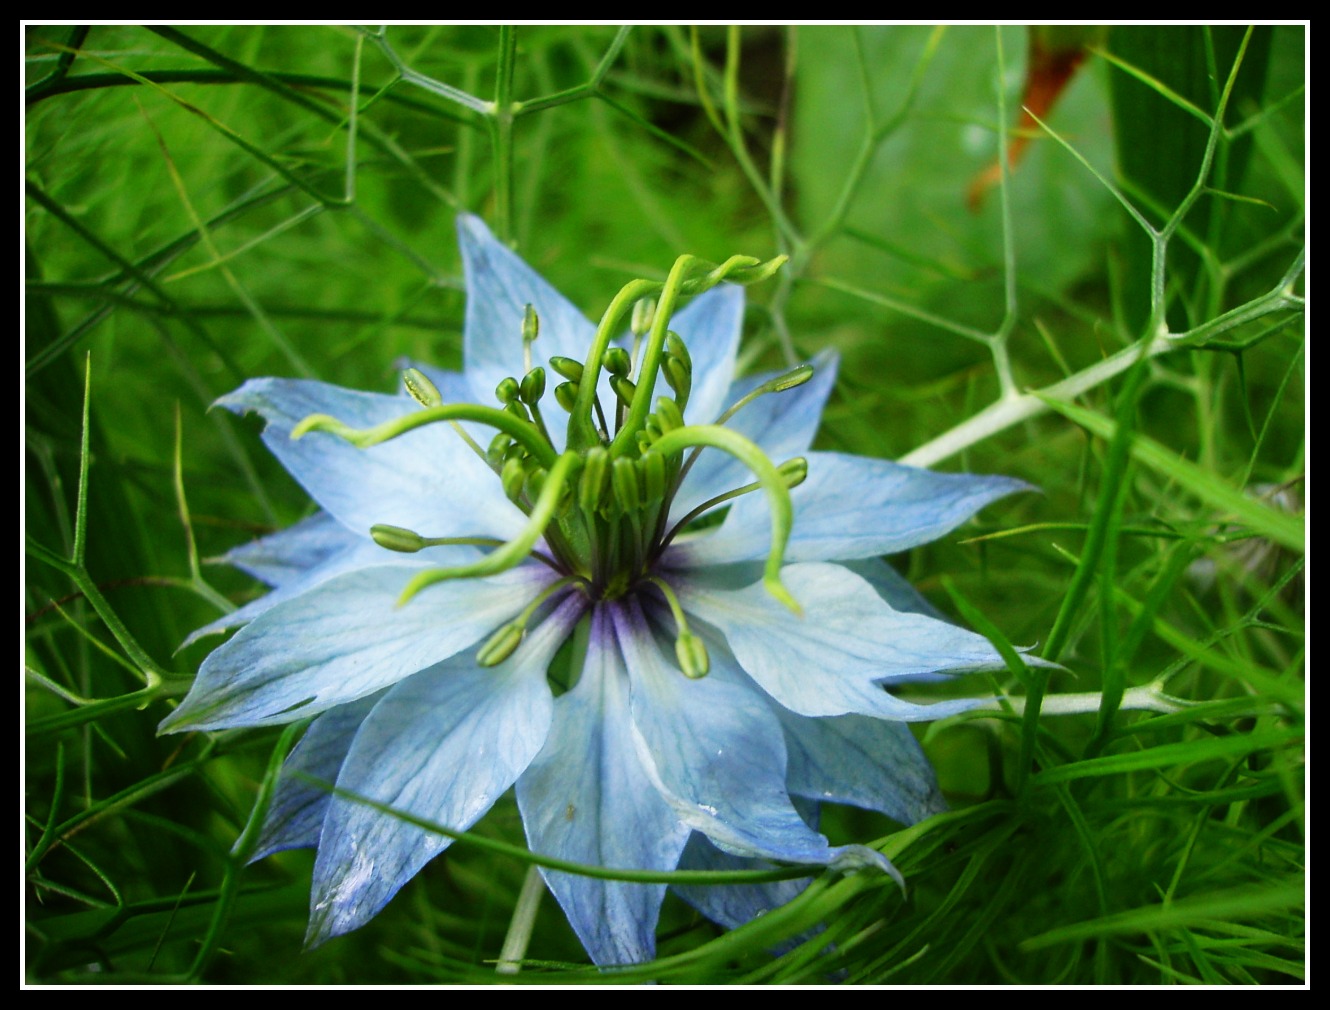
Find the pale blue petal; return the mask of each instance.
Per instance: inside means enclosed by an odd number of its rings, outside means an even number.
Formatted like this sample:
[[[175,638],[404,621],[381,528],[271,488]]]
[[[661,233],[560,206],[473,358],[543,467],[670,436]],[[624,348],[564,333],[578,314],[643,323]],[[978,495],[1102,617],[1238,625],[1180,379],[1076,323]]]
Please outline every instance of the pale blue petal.
[[[460,546],[435,547],[407,556],[384,549],[370,539],[348,534],[349,545],[327,557],[300,576],[290,578],[271,592],[225,615],[194,631],[181,645],[185,648],[201,638],[249,623],[279,604],[295,598],[345,573],[372,567],[391,566],[416,568],[450,566],[465,564],[479,557],[480,553],[476,548]]]
[[[518,778],[543,746],[550,724],[552,700],[546,677],[548,663],[582,610],[582,600],[572,599],[536,629],[508,660],[493,668],[477,668],[473,655],[443,663],[395,685],[374,708],[357,733],[337,780],[338,788],[456,831],[468,830]],[[356,928],[375,915],[414,874],[451,843],[451,839],[342,795],[334,795],[327,811],[314,872],[308,942],[317,943]]]
[[[942,718],[983,704],[983,699],[963,699],[918,706],[893,697],[879,686],[881,682],[921,673],[1001,668],[1004,663],[987,640],[968,631],[920,615],[896,612],[861,578],[839,565],[815,563],[787,566],[782,573],[783,582],[805,611],[800,619],[771,597],[760,582],[736,592],[710,588],[701,580],[677,579],[676,588],[687,611],[721,630],[743,670],[779,703],[804,716],[827,716],[853,713],[906,721]]]
[[[728,397],[733,376],[744,312],[744,289],[727,283],[702,294],[671,319],[669,328],[682,338],[688,349],[693,365],[691,390],[685,413],[686,421],[691,424],[710,424],[733,402]],[[658,395],[670,395],[662,378],[657,387]]]
[[[366,534],[374,524],[390,524],[414,530],[424,536],[490,536],[509,540],[523,528],[525,516],[503,496],[501,485],[490,469],[447,424],[432,424],[368,449],[359,449],[333,434],[315,431],[294,442],[289,435],[294,426],[312,413],[328,414],[354,428],[366,428],[421,409],[406,396],[365,393],[307,380],[258,379],[219,400],[218,404],[239,413],[255,410],[269,422],[263,434],[265,444],[320,505],[353,532]]]
[[[814,359],[815,373],[804,385],[781,392],[761,396],[741,409],[726,426],[752,440],[776,463],[807,453],[816,433],[824,405],[835,381],[837,357],[828,351]],[[717,449],[706,449],[699,456],[675,498],[671,508],[671,518],[676,521],[707,500],[754,481],[756,477],[733,457]],[[781,373],[767,373],[734,382],[721,403],[726,410],[748,392]]]
[[[398,596],[418,568],[399,565],[347,573],[267,611],[207,657],[185,701],[160,725],[163,732],[286,723],[356,699],[405,678],[463,650],[512,617],[557,576],[542,565],[529,565],[487,578],[440,582],[426,589],[404,606],[397,606]]]
[[[331,791],[360,725],[384,694],[380,692],[325,712],[314,720],[285,762],[251,862],[276,852],[294,848],[309,848],[317,845],[332,795]],[[322,786],[307,780],[303,776],[327,784]]]
[[[808,478],[790,493],[795,515],[793,528],[784,556],[786,563],[859,559],[901,552],[943,536],[994,500],[1030,486],[1008,477],[941,473],[880,460],[834,453],[808,452]],[[720,528],[679,545],[669,564],[679,567],[698,567],[764,559],[770,550],[771,523],[768,505],[762,494],[750,494],[737,499]]]
[[[710,675],[691,681],[664,657],[640,609],[635,603],[613,608],[615,627],[630,676],[632,716],[654,781],[683,823],[704,833],[724,849],[741,855],[764,856],[792,862],[827,863],[833,856],[825,838],[808,827],[793,808],[785,786],[786,754],[781,726],[762,697],[739,676],[728,676],[721,657],[713,655]]]
[[[777,711],[786,735],[788,755],[787,785],[792,793],[824,802],[837,802],[879,811],[907,826],[947,809],[927,758],[906,724],[853,715],[809,719],[786,711]]]
[[[758,884],[730,885],[673,885],[675,893],[712,921],[728,929],[735,929],[766,913],[782,906],[797,897],[809,885],[810,876]],[[733,855],[717,848],[701,833],[693,832],[679,862],[679,868],[685,870],[729,871],[738,870],[771,869],[775,865],[769,861]],[[793,804],[811,828],[816,829],[818,822],[818,805],[792,796]]]
[[[594,613],[587,655],[578,685],[555,701],[553,722],[544,748],[517,782],[516,793],[530,847],[534,852],[580,863],[621,869],[673,870],[690,832],[657,791],[639,758],[630,714],[627,675],[605,608]],[[655,957],[655,930],[665,886],[604,880],[544,869],[545,880],[594,963],[604,965],[640,962]]]
[[[320,511],[288,528],[231,549],[220,560],[237,568],[270,586],[277,587],[302,576],[318,564],[365,539],[364,535],[355,534],[326,512]]]
[[[844,562],[843,566],[866,580],[886,603],[896,611],[919,614],[943,621],[949,620],[935,607],[903,576],[890,564],[879,558],[869,558]]]
[[[522,324],[527,303],[534,306],[540,321],[539,337],[532,347],[533,358],[544,364],[554,354],[584,361],[594,338],[595,328],[578,309],[513,252],[500,242],[479,218],[461,214],[457,224],[467,290],[464,329],[464,368],[476,403],[494,403],[494,387],[506,376],[523,377]]]

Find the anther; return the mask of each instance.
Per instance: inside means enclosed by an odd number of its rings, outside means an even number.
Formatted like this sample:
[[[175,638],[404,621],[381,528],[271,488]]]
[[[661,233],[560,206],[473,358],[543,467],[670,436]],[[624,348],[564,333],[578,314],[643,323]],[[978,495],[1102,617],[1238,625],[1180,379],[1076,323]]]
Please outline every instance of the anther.
[[[538,315],[533,305],[528,303],[525,307],[522,328],[522,336],[524,343],[529,344],[535,341],[539,334],[539,320]]]
[[[631,357],[627,351],[620,347],[610,347],[603,358],[603,364],[607,371],[614,375],[627,377],[632,367]]]
[[[656,301],[652,298],[644,298],[638,300],[633,307],[630,326],[633,333],[640,338],[646,335],[650,330],[655,315]]]
[[[503,465],[500,476],[504,492],[510,501],[520,506],[522,493],[527,477],[527,471],[523,464],[523,460],[517,457],[510,457]]]
[[[589,513],[599,510],[604,500],[604,496],[610,464],[610,457],[608,451],[599,445],[588,450],[584,457],[583,471],[580,476],[578,487],[578,503],[582,510]]]
[[[425,538],[412,530],[387,524],[377,524],[372,526],[370,531],[372,539],[381,547],[401,553],[416,553],[428,545]]]
[[[441,394],[433,382],[423,372],[411,366],[403,372],[403,380],[404,386],[409,395],[420,405],[427,408],[438,406],[444,402]]]
[[[686,630],[682,630],[676,640],[675,645],[676,657],[685,676],[695,680],[706,676],[709,672],[709,656],[704,641]]]
[[[675,401],[667,397],[662,396],[657,398],[656,405],[656,416],[662,432],[669,431],[684,426],[685,422],[682,414]]]
[[[577,383],[573,381],[566,381],[555,387],[554,393],[557,402],[565,411],[572,412],[577,399],[579,388]],[[552,359],[551,364],[555,364]]]
[[[635,512],[641,508],[641,489],[639,485],[638,469],[635,461],[626,457],[619,457],[613,461],[612,480],[616,500],[622,512]]]
[[[533,407],[542,397],[546,387],[546,379],[544,369],[538,366],[528,371],[521,381],[519,390],[522,401]]]
[[[609,381],[610,385],[620,402],[626,407],[631,407],[636,391],[636,385],[623,375],[611,374]]]
[[[513,621],[502,626],[481,646],[476,655],[477,666],[485,668],[496,666],[508,658],[522,642],[526,631],[525,622],[519,623]]]
[[[549,359],[550,366],[556,373],[573,382],[580,382],[585,368],[582,363],[573,359],[562,356],[554,356]]]
[[[668,487],[665,457],[660,453],[648,451],[639,458],[638,462],[642,475],[645,500],[649,503],[654,504],[663,500]]]

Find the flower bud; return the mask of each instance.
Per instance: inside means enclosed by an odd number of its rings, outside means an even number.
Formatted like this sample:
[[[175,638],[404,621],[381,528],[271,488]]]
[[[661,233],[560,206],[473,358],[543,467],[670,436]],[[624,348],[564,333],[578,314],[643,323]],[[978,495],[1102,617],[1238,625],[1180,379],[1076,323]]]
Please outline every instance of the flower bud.
[[[501,380],[495,391],[496,398],[501,404],[509,405],[518,398],[520,390],[518,382],[514,377],[508,376]]]
[[[522,336],[524,343],[528,344],[535,341],[539,334],[539,320],[534,306],[528,303],[525,307],[522,328]]]
[[[670,355],[680,361],[690,373],[692,369],[691,357],[686,345],[676,332],[668,331],[666,338],[666,346]]]

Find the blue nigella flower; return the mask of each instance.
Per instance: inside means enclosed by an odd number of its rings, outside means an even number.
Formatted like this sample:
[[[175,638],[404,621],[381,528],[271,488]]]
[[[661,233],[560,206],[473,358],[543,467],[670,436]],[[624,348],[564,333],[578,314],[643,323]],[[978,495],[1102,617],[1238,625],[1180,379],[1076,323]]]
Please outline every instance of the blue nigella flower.
[[[244,627],[206,659],[186,700],[161,724],[164,731],[274,725],[315,717],[284,768],[258,852],[317,846],[308,941],[316,943],[364,924],[450,840],[358,800],[363,796],[423,820],[465,831],[513,786],[531,850],[567,861],[624,869],[721,868],[753,859],[896,872],[875,850],[832,846],[812,825],[824,800],[874,809],[908,825],[942,808],[932,771],[905,723],[953,714],[972,703],[909,704],[884,687],[917,676],[1002,665],[985,639],[921,612],[927,606],[879,557],[939,538],[995,499],[1026,487],[1012,478],[933,473],[880,460],[809,450],[835,373],[831,355],[782,375],[734,376],[743,309],[741,282],[764,278],[777,266],[738,257],[719,267],[682,257],[664,285],[635,282],[618,295],[598,329],[474,218],[458,222],[467,286],[464,373],[408,369],[402,395],[357,392],[310,380],[254,379],[219,402],[266,418],[265,442],[322,509],[296,526],[230,552],[229,561],[271,586],[271,592],[195,633]],[[594,961],[606,965],[651,959],[663,887],[546,870],[544,879]],[[732,928],[798,893],[797,881],[759,886],[679,888],[681,895],[713,920]],[[550,662],[571,639],[570,687],[551,689]],[[544,398],[549,373],[565,380]],[[630,312],[634,337],[619,337]]]

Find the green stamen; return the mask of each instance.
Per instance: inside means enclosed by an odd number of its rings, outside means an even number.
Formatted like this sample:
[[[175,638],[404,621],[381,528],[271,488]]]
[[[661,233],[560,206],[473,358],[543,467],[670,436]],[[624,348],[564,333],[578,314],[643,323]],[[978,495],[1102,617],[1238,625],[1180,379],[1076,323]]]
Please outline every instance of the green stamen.
[[[764,572],[764,585],[769,593],[797,614],[802,614],[802,609],[779,579],[784,551],[793,522],[793,509],[785,479],[769,459],[753,442],[734,431],[714,425],[703,426],[686,426],[663,435],[654,445],[655,450],[667,456],[691,446],[709,446],[729,453],[750,469],[758,478],[767,495],[771,512],[772,532],[770,549]]]
[[[305,418],[294,427],[290,436],[293,441],[315,431],[333,434],[360,448],[366,448],[391,440],[417,428],[441,421],[469,420],[485,424],[509,435],[543,465],[552,467],[558,457],[553,448],[543,439],[535,425],[499,408],[470,404],[444,404],[381,423],[366,429],[355,429],[327,414],[314,414]],[[480,456],[484,459],[484,451],[475,446]]]
[[[555,460],[537,500],[532,507],[527,523],[520,534],[496,550],[470,565],[426,570],[416,575],[404,589],[397,604],[403,605],[423,589],[437,582],[449,579],[478,577],[496,574],[516,566],[531,553],[535,544],[552,520],[573,474],[582,464],[581,457],[574,452],[565,452]]]

